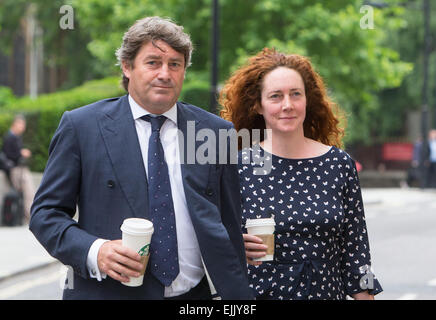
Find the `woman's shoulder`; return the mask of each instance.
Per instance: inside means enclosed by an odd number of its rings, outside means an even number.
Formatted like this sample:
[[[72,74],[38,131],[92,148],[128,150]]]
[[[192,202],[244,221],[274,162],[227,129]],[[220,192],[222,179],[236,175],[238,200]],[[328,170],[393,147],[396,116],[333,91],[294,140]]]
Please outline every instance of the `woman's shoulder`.
[[[331,149],[331,155],[333,158],[335,160],[346,163],[350,165],[355,165],[355,161],[351,155],[348,152],[341,148],[334,146],[332,146]]]

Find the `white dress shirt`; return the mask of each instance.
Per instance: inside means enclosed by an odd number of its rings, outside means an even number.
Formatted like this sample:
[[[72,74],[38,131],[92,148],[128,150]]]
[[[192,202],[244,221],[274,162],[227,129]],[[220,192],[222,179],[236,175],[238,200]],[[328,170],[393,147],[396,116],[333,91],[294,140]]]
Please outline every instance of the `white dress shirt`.
[[[168,168],[175,213],[180,273],[169,287],[165,287],[165,297],[177,296],[187,292],[198,284],[205,274],[201,258],[199,246],[188,210],[183,185],[179,155],[179,149],[177,123],[177,107],[175,104],[172,108],[163,114],[167,119],[164,123],[160,131],[161,142],[163,147]],[[140,117],[150,113],[137,104],[129,94],[128,98],[135,124],[145,169],[147,174],[148,168],[147,160],[148,158],[148,143],[151,132],[151,124]],[[99,281],[106,278],[106,274],[100,272],[97,262],[98,251],[102,244],[109,240],[97,239],[92,245],[88,253],[87,266],[91,277],[95,278]]]

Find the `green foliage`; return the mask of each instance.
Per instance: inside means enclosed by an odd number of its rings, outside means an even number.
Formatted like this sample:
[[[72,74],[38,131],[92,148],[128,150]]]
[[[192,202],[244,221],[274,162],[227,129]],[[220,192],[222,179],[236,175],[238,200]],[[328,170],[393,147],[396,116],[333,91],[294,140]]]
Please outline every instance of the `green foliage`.
[[[27,0],[13,0],[15,1],[2,0],[0,7],[0,30],[1,34],[0,39],[0,51],[6,54],[10,54],[12,47],[14,38],[19,31],[18,28],[20,20],[23,16],[25,14],[25,10],[27,6]]]
[[[393,6],[382,10],[374,9],[374,29],[361,29],[360,24],[363,14],[359,11],[363,3],[359,0],[335,0],[322,2],[314,0],[220,0],[220,82],[225,81],[233,70],[248,56],[260,51],[264,46],[274,46],[285,52],[292,53],[296,52],[309,56],[325,80],[334,98],[348,114],[347,140],[369,142],[376,134],[377,123],[373,121],[373,115],[380,111],[378,93],[385,89],[400,86],[404,77],[412,71],[412,64],[403,62],[397,51],[385,45],[390,36],[405,26],[405,10],[392,0],[387,1]],[[120,73],[119,68],[115,67],[114,51],[119,47],[123,33],[135,20],[148,15],[168,16],[185,27],[186,31],[191,34],[195,47],[192,70],[207,74],[210,67],[210,59],[211,0],[175,0],[160,2],[149,0],[131,1],[73,0],[73,5],[77,11],[78,18],[82,26],[89,30],[92,40],[87,47],[98,60],[96,64],[100,70],[106,70],[106,74]],[[181,97],[186,100],[193,99],[195,104],[204,105],[209,99],[205,81],[198,90],[185,85],[186,94]]]
[[[409,111],[415,111],[421,109],[423,102],[423,78],[424,27],[422,7],[422,1],[409,1],[406,8],[407,12],[404,16],[404,25],[399,31],[390,35],[387,45],[388,46],[399,53],[403,60],[407,61],[414,64],[413,70],[404,79],[400,86],[387,90],[383,90],[380,95],[380,101],[381,107],[378,113],[372,116],[382,119],[385,119],[377,131],[382,138],[393,137],[400,135]],[[433,113],[433,126],[436,127],[436,50],[434,32],[436,29],[436,19],[432,18],[436,16],[436,6],[434,2],[430,1],[431,9],[431,17],[430,32],[433,36],[433,51],[430,55],[429,60],[428,106]]]
[[[207,78],[208,74],[203,72],[187,71],[186,77],[181,94],[179,100],[189,103],[202,108],[209,111],[210,93],[210,87],[209,82]]]
[[[247,22],[249,31],[245,33],[245,47],[238,50],[238,65],[247,56],[259,51],[264,47],[274,47],[285,53],[297,53],[308,56],[325,81],[333,98],[348,114],[346,142],[370,142],[374,135],[375,130],[385,119],[375,122],[373,116],[381,109],[377,93],[387,88],[392,88],[400,86],[404,77],[412,71],[412,64],[401,61],[399,53],[384,45],[389,34],[402,26],[404,10],[396,8],[385,11],[374,9],[374,29],[362,29],[359,24],[363,16],[360,12],[361,1],[329,1],[329,5],[315,1],[303,1],[289,0],[278,0],[274,1],[254,1],[255,5],[251,16],[252,20]],[[285,9],[292,6],[292,10]]]
[[[31,150],[33,155],[30,164],[31,169],[35,171],[43,171],[48,157],[48,150],[51,139],[59,123],[61,117],[64,112],[70,110],[104,99],[124,95],[126,92],[120,87],[120,80],[117,76],[100,80],[93,80],[73,89],[39,96],[36,100],[26,97],[11,100],[0,109],[0,136],[3,136],[9,128],[15,114],[19,113],[25,115],[27,122],[27,129],[23,137],[24,144]],[[208,110],[209,94],[209,86],[204,73],[188,72],[180,99]],[[0,96],[3,91],[9,90],[0,90]]]
[[[175,7],[180,6],[180,1],[170,0],[165,1],[143,0],[134,1],[100,0],[80,1],[82,0],[72,0],[72,6],[74,7],[80,26],[88,32],[92,39],[88,44],[88,49],[96,59],[93,66],[96,71],[106,75],[113,75],[120,72],[118,67],[115,66],[116,61],[114,53],[121,43],[124,32],[132,25],[134,21],[147,16],[157,15],[164,16],[172,16]]]
[[[0,86],[0,110],[4,105],[12,103],[14,101],[15,97],[12,91],[9,87],[6,87]]]
[[[59,25],[59,21],[62,16],[59,11],[62,5],[71,4],[71,1],[59,0],[1,0],[0,11],[0,51],[9,56],[17,39],[24,36],[24,18],[29,11],[34,11],[35,16],[42,33],[42,39],[44,47],[44,62],[46,66],[55,67],[64,67],[68,72],[68,80],[63,84],[63,88],[70,88],[78,85],[89,79],[95,78],[102,74],[106,74],[106,72],[99,72],[93,66],[93,57],[86,47],[86,45],[90,40],[87,30],[81,27],[79,19],[74,19],[74,30],[62,30]]]
[[[308,56],[324,79],[332,96],[348,114],[347,141],[369,143],[373,140],[400,133],[407,110],[419,106],[422,73],[420,51],[422,47],[422,24],[421,1],[383,0],[390,6],[382,9],[374,8],[374,29],[361,29],[360,22],[364,15],[360,10],[365,1],[359,0],[220,0],[220,36],[219,79],[222,84],[234,69],[245,61],[246,57],[256,53],[266,46],[272,46],[289,53],[298,53]],[[94,77],[121,75],[120,68],[116,66],[115,50],[120,46],[123,34],[135,20],[152,15],[166,16],[181,24],[191,36],[195,47],[192,66],[188,71],[181,99],[206,108],[209,100],[209,84],[211,28],[211,0],[168,0],[164,1],[146,0],[131,1],[127,0],[54,0],[49,2],[41,0],[3,0],[0,8],[1,48],[6,53],[10,47],[12,37],[9,33],[18,23],[30,2],[38,6],[38,17],[44,30],[44,36],[47,64],[65,65],[69,71],[68,87]],[[59,7],[64,4],[71,4],[75,14],[75,31],[64,31],[59,28]],[[77,99],[77,105],[85,105],[84,100]]]
[[[35,171],[43,171],[47,160],[49,143],[57,127],[61,117],[64,112],[70,110],[89,104],[102,99],[119,96],[126,93],[120,86],[118,78],[105,78],[107,79],[89,81],[81,86],[67,91],[60,91],[55,93],[42,95],[36,99],[31,99],[27,97],[17,99],[13,102],[3,107],[0,113],[0,136],[3,136],[8,129],[12,121],[14,114],[18,113],[25,114],[27,121],[27,129],[23,137],[24,144],[32,151],[33,155],[30,165],[31,169]]]

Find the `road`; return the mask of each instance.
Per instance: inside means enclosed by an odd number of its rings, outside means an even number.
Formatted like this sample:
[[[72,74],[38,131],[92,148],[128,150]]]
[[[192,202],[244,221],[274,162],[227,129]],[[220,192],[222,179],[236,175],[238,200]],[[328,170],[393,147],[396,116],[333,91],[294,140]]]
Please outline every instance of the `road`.
[[[370,241],[373,270],[382,285],[384,292],[375,297],[380,300],[436,300],[436,191],[427,190],[423,191],[416,189],[364,189],[363,193],[368,231]],[[66,277],[66,268],[57,263],[45,268],[10,278],[0,282],[0,300],[17,299],[30,300],[39,299],[46,300],[60,299],[62,295],[61,285]]]
[[[57,262],[44,268],[24,273],[23,274],[11,277],[0,282],[0,300],[59,300],[62,296],[62,290],[66,275],[66,268],[61,263]]]
[[[436,252],[435,248],[436,240],[436,190],[374,189],[365,189],[363,193],[368,231],[370,241],[373,270],[382,285],[384,292],[378,295],[376,299],[415,300],[436,300]]]

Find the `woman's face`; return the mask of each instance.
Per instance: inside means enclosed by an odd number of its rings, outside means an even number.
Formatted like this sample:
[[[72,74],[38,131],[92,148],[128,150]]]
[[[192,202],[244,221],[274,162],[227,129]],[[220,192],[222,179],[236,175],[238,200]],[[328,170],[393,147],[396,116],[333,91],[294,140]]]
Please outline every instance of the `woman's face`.
[[[261,96],[261,106],[258,111],[264,117],[266,128],[272,130],[273,134],[278,133],[280,134],[298,132],[300,129],[303,134],[303,124],[306,113],[306,100],[304,83],[302,78],[298,72],[292,69],[285,67],[279,67],[269,72],[264,78],[263,81]]]

